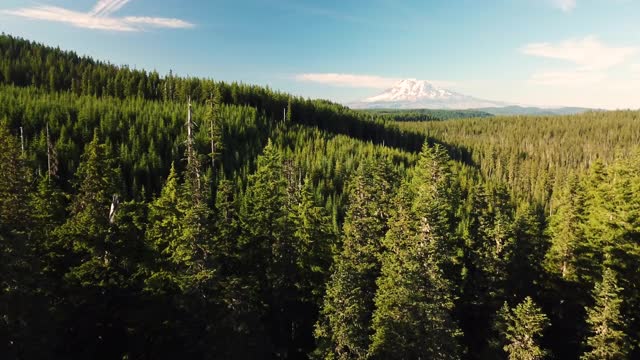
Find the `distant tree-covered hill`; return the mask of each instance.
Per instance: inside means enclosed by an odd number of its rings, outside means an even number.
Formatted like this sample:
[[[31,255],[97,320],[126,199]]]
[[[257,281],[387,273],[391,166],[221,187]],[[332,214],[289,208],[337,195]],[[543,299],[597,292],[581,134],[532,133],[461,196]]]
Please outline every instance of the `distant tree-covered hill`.
[[[521,115],[536,115],[541,116],[564,115],[572,115],[597,110],[593,109],[576,107],[540,108],[541,107],[520,106],[504,106],[506,107],[482,108],[477,110],[480,111],[487,112],[494,115],[504,115],[508,116]]]
[[[360,110],[361,112],[378,115],[389,117],[395,121],[437,121],[453,119],[468,118],[481,118],[494,116],[491,113],[478,110],[437,110],[427,109],[405,110],[381,109],[373,109],[371,110]]]

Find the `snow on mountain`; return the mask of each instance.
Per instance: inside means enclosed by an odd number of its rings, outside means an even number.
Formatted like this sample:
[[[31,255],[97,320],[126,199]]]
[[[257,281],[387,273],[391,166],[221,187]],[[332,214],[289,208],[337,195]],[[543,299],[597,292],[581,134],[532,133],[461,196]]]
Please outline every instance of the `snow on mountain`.
[[[380,94],[348,105],[353,108],[368,109],[382,108],[393,109],[421,109],[425,108],[432,109],[466,109],[492,107],[501,107],[508,104],[479,99],[456,93],[439,87],[427,81],[412,79],[407,79],[399,82],[393,87]]]

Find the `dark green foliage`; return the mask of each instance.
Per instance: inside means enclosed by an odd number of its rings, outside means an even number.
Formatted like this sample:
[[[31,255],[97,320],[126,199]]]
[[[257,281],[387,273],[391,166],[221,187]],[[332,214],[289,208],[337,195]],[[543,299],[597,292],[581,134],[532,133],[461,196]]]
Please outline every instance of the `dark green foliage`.
[[[633,152],[640,140],[640,113],[633,111],[618,111],[614,112],[588,112],[580,115],[564,116],[502,116],[489,119],[469,119],[434,122],[413,122],[399,123],[401,129],[409,131],[420,131],[428,137],[457,147],[460,151],[454,157],[479,167],[483,175],[496,181],[508,185],[509,190],[516,198],[542,205],[548,213],[553,210],[550,204],[551,196],[571,173],[577,171],[581,172],[599,161],[605,164],[610,164],[620,155],[626,156]]]
[[[494,116],[493,114],[480,110],[440,110],[430,109],[408,110],[375,109],[377,110],[363,110],[363,112],[371,114],[387,116],[395,121],[438,121],[454,119],[471,118],[485,118]]]
[[[516,249],[516,236],[514,220],[514,212],[505,189],[501,187],[491,188],[487,183],[478,189],[476,193],[472,195],[469,224],[465,236],[465,245],[463,261],[464,269],[460,312],[461,324],[466,337],[470,352],[474,358],[487,358],[492,351],[488,346],[491,339],[486,329],[490,329],[494,315],[510,294],[510,271],[513,266],[514,256]]]
[[[322,304],[323,288],[327,280],[333,253],[337,245],[336,236],[331,225],[331,220],[324,208],[316,205],[313,193],[313,183],[307,178],[300,192],[300,199],[294,208],[293,219],[293,225],[296,230],[294,234],[298,249],[297,270],[300,280],[299,288],[306,296],[305,302],[318,306]]]
[[[319,347],[317,354],[318,358],[333,359],[365,359],[369,350],[370,338],[373,332],[371,326],[374,307],[374,297],[376,293],[376,280],[380,272],[380,257],[382,250],[382,241],[388,228],[388,222],[392,205],[394,175],[387,160],[383,158],[373,158],[361,164],[356,175],[349,184],[349,204],[343,229],[342,250],[336,258],[331,277],[328,282],[327,289],[319,321],[316,327],[316,335]]]
[[[629,341],[624,332],[625,324],[621,312],[621,305],[623,301],[621,297],[621,288],[618,287],[615,272],[609,268],[605,268],[603,272],[603,277],[601,282],[596,285],[593,293],[595,300],[594,307],[587,309],[588,321],[590,332],[586,342],[588,350],[581,356],[581,359],[589,360],[594,359],[610,360],[617,359],[626,359],[628,355]]]
[[[446,156],[440,147],[432,149],[425,146],[420,156],[412,181],[403,185],[393,205],[394,213],[390,220],[390,228],[383,243],[382,266],[376,294],[376,306],[372,325],[374,332],[370,351],[372,358],[389,359],[417,359],[421,358],[456,359],[461,358],[461,351],[457,339],[460,333],[452,317],[454,305],[451,286],[443,270],[449,266],[456,249],[451,235],[453,206],[456,200],[451,191],[451,181]]]
[[[545,358],[548,352],[540,347],[540,339],[546,327],[549,326],[548,318],[533,301],[529,296],[523,302],[519,304],[514,308],[509,308],[508,304],[505,302],[498,314],[498,328],[504,340],[505,345],[502,347],[508,356],[508,360],[537,360]]]
[[[584,270],[581,265],[581,258],[585,252],[584,245],[586,244],[584,231],[585,215],[584,191],[580,187],[578,180],[575,175],[569,178],[561,194],[553,216],[551,216],[548,231],[550,237],[551,245],[546,259],[550,274],[556,274],[565,281],[576,281],[581,277],[585,277]]]
[[[41,356],[46,350],[41,353],[32,346],[44,346],[46,341],[38,340],[35,334],[42,330],[37,322],[38,308],[40,302],[33,289],[39,279],[29,274],[37,273],[39,269],[33,265],[34,245],[29,236],[31,225],[29,206],[29,171],[21,154],[20,143],[8,130],[4,122],[0,122],[0,186],[0,340],[0,354],[16,358],[24,356],[34,357]]]
[[[468,359],[539,358],[546,353],[562,359],[595,358],[638,358],[640,291],[640,155],[633,150],[640,138],[638,112],[589,113],[559,117],[508,117],[397,124],[390,115],[358,112],[324,100],[308,100],[256,86],[158,74],[111,65],[4,35],[0,39],[0,356],[4,359],[176,359],[302,359],[310,357],[331,359],[398,358]],[[192,98],[192,138],[187,141],[187,98]],[[538,300],[551,322],[530,299]],[[516,308],[499,310],[502,305],[520,303]],[[21,149],[20,127],[24,132],[24,153]]]

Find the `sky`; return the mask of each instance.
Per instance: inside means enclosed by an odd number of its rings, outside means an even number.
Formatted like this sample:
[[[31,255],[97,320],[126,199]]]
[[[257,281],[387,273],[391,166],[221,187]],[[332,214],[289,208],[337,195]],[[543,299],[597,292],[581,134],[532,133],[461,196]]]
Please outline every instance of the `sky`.
[[[168,73],[263,85],[292,94],[347,103],[378,94],[401,79],[412,78],[431,81],[442,87],[478,98],[524,105],[549,106],[578,106],[609,109],[640,107],[640,0],[233,0],[0,0],[0,31],[121,65]]]

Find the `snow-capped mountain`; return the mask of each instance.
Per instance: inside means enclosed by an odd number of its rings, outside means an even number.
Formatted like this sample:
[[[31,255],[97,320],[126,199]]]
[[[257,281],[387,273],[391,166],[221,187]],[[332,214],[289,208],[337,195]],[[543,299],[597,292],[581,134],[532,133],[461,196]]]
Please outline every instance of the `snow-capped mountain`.
[[[427,81],[412,79],[408,79],[398,82],[396,85],[379,95],[371,97],[348,105],[353,108],[368,109],[382,108],[391,109],[468,109],[494,107],[502,107],[508,104],[480,99],[450,91],[439,87]]]

